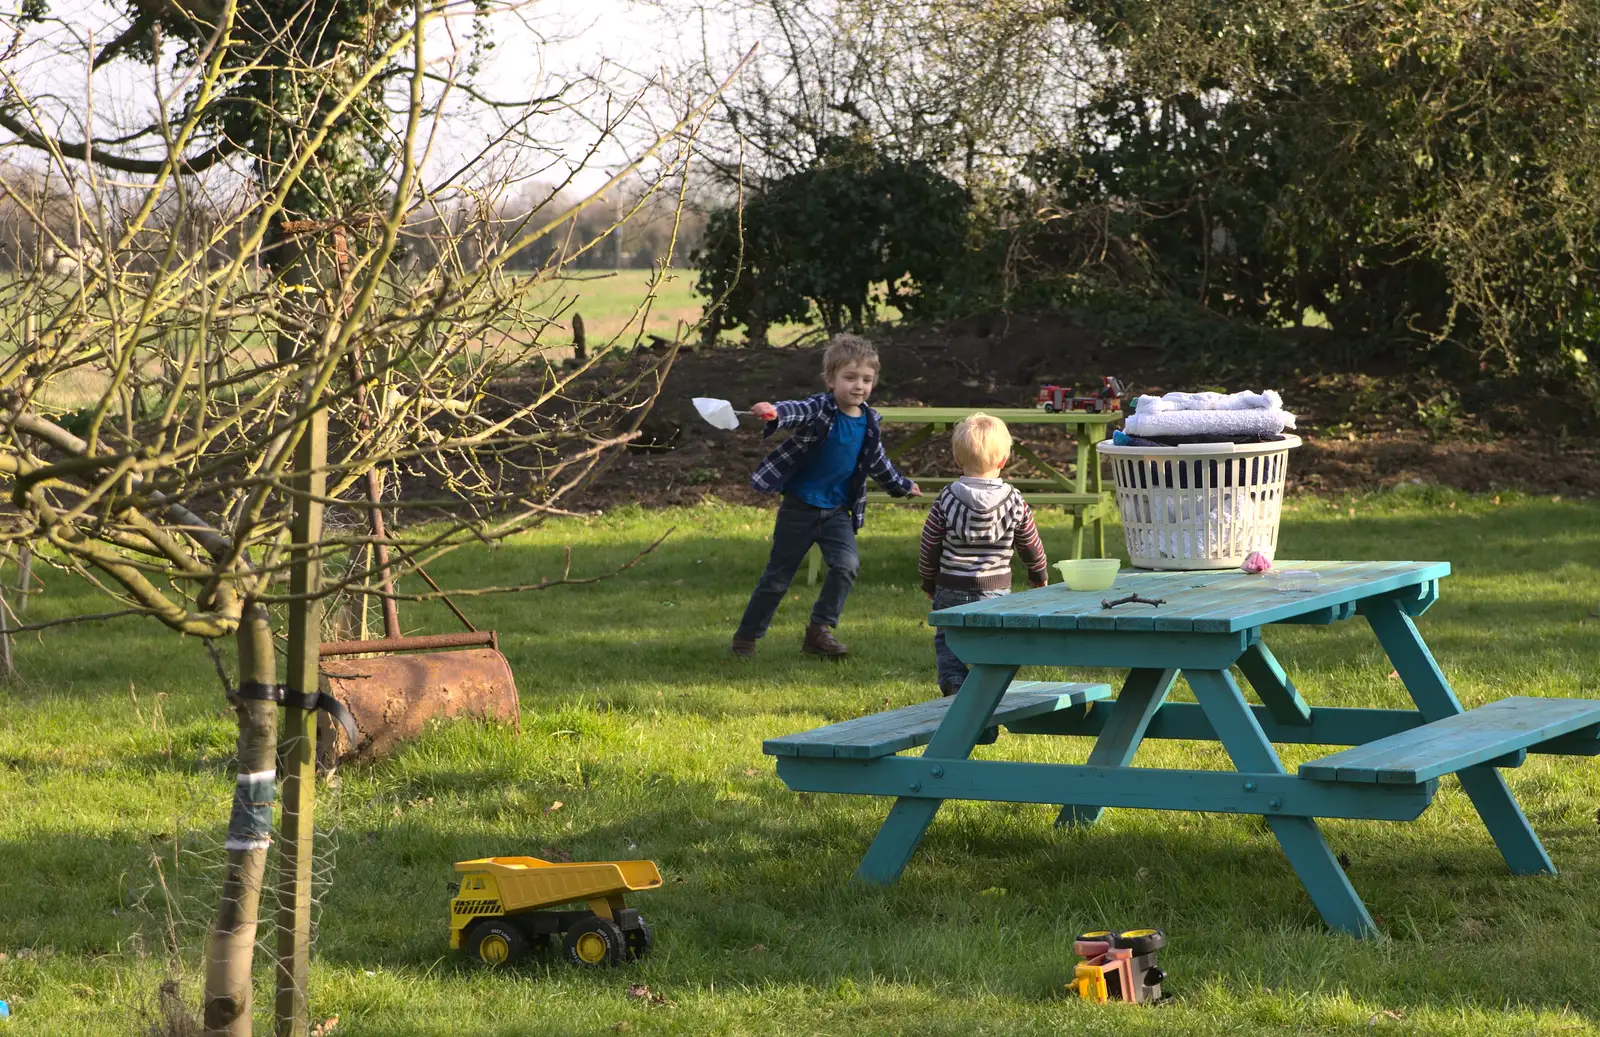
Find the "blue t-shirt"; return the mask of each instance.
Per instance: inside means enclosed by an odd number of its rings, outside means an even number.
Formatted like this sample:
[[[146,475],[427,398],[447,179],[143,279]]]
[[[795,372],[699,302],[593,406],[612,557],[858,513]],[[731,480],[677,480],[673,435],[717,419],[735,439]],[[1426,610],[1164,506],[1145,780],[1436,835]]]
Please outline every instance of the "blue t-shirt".
[[[830,509],[845,505],[864,441],[867,424],[866,412],[852,418],[841,411],[837,413],[828,437],[815,450],[785,487],[786,492],[815,507]]]

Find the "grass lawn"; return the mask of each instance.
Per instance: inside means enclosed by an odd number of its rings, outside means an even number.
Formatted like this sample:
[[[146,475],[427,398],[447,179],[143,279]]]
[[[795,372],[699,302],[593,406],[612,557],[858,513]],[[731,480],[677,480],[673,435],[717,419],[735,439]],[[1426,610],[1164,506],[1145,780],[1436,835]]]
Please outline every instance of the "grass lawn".
[[[651,270],[628,269],[612,271],[574,271],[570,278],[552,279],[529,300],[549,298],[539,309],[548,313],[567,303],[559,316],[560,329],[552,329],[541,339],[550,347],[563,347],[571,344],[571,319],[574,312],[583,316],[589,347],[598,349],[620,335],[616,344],[630,349],[641,328],[634,314],[649,288]],[[644,323],[644,331],[672,339],[678,334],[679,324],[692,325],[699,320],[704,300],[692,291],[697,275],[693,269],[677,268],[666,271]]]
[[[616,564],[670,525],[678,530],[658,553],[616,581],[466,605],[480,625],[498,627],[522,692],[522,733],[468,724],[437,730],[388,763],[346,769],[322,808],[337,847],[322,909],[313,988],[317,1017],[340,1016],[337,1034],[1063,1034],[1406,1033],[1464,1035],[1596,1032],[1600,987],[1600,772],[1592,759],[1535,757],[1506,776],[1562,874],[1552,878],[1512,878],[1453,778],[1418,822],[1326,822],[1323,828],[1389,938],[1366,945],[1326,932],[1260,819],[1114,810],[1089,831],[1054,830],[1048,806],[947,805],[896,887],[862,889],[847,880],[887,809],[879,800],[790,794],[759,749],[762,739],[934,694],[925,602],[913,586],[917,512],[879,509],[863,533],[863,571],[840,632],[855,652],[839,665],[803,658],[796,650],[809,600],[789,601],[754,665],[726,658],[724,644],[765,556],[770,511],[705,506],[564,523],[489,554],[459,554],[432,572],[445,586],[554,573],[569,542],[580,574]],[[17,649],[28,682],[0,691],[0,995],[13,1002],[17,1034],[144,1033],[175,935],[185,994],[194,999],[213,860],[189,851],[218,845],[231,787],[232,728],[206,654],[145,622],[126,620],[24,640]],[[1421,626],[1464,702],[1472,706],[1511,694],[1595,696],[1600,685],[1600,624],[1583,620],[1600,598],[1600,505],[1544,500],[1494,501],[1423,494],[1355,501],[1299,497],[1285,518],[1283,557],[1449,559],[1457,569]],[[590,973],[547,962],[492,973],[446,952],[446,887],[454,860],[552,848],[590,859],[654,858],[667,885],[634,900],[657,929],[657,953],[634,967]],[[1312,704],[1401,706],[1403,693],[1362,624],[1272,628],[1269,642]],[[1086,1006],[1063,996],[1077,931],[1142,925],[1167,929],[1170,1007]],[[1005,736],[981,755],[1077,762],[1086,741]],[[1228,767],[1217,746],[1160,741],[1140,751],[1142,765]],[[28,619],[104,607],[57,576]],[[442,609],[401,608],[408,629],[453,630]],[[1069,532],[1058,516],[1042,515],[1047,548],[1059,556]],[[632,983],[646,983],[666,1004],[629,998]],[[1287,748],[1291,767],[1319,750]]]
[[[573,271],[570,277],[552,280],[529,300],[540,301],[539,312],[552,313],[560,308],[559,327],[551,329],[541,340],[558,352],[571,344],[571,314],[582,314],[590,347],[595,349],[616,339],[616,345],[630,348],[640,335],[640,323],[634,315],[649,289],[651,270],[625,269],[610,271]],[[645,334],[656,334],[670,340],[699,321],[707,299],[693,291],[699,274],[692,268],[672,268],[665,273],[643,324]],[[777,324],[768,331],[770,344],[787,345],[811,329],[803,325]],[[882,306],[877,318],[886,322],[898,319],[900,313],[891,306]],[[743,338],[743,328],[723,334],[735,338]],[[685,332],[686,340],[693,341],[697,335]]]

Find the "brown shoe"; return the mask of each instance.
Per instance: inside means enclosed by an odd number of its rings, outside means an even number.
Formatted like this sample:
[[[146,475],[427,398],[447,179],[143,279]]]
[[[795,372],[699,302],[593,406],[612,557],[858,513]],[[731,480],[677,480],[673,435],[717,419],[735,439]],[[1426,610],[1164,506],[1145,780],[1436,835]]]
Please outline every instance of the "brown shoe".
[[[756,639],[743,637],[735,635],[729,649],[729,653],[733,656],[740,659],[751,659],[755,652],[757,643]]]
[[[822,625],[808,625],[801,650],[806,653],[831,658],[842,657],[848,653],[848,647],[834,638],[830,628]]]

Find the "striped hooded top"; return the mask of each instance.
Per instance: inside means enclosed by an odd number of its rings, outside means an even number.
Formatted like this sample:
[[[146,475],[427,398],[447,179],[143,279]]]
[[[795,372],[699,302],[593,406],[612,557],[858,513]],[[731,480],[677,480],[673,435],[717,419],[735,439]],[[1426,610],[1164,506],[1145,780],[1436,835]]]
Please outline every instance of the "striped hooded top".
[[[922,531],[919,567],[923,590],[930,593],[939,587],[973,590],[1009,590],[1012,583],[1011,562],[1013,551],[1020,552],[1032,585],[1045,584],[1048,564],[1031,509],[1016,489],[1002,480],[965,477],[945,488],[932,506]]]

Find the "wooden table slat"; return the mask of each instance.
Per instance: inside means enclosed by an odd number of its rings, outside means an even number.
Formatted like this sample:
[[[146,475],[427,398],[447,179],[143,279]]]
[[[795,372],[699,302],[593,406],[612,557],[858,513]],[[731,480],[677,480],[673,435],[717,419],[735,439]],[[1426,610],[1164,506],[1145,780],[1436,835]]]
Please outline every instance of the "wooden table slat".
[[[1426,781],[1600,723],[1600,701],[1522,697],[1507,698],[1403,732],[1360,745],[1301,765],[1300,776],[1313,780],[1374,783],[1404,783]]]
[[[1124,416],[1120,410],[1093,414],[1083,411],[1063,411],[1052,413],[1041,410],[1020,408],[930,407],[875,407],[882,423],[893,424],[957,424],[971,414],[980,411],[1005,421],[1009,425],[1110,425],[1122,421]]]
[[[764,741],[763,750],[767,755],[821,758],[870,759],[888,755],[928,743],[955,699],[939,698]],[[1102,684],[1067,683],[1015,681],[990,717],[990,726],[1035,717],[1110,697],[1110,686]]]
[[[1365,576],[1336,574],[1331,580],[1325,577],[1322,582],[1332,584],[1328,588],[1305,594],[1285,594],[1268,590],[1265,594],[1275,601],[1263,601],[1254,609],[1242,608],[1229,615],[1194,617],[1195,632],[1231,632],[1267,624],[1315,610],[1418,585],[1448,575],[1449,563],[1395,563],[1393,567]]]
[[[1109,591],[1074,592],[1057,585],[940,611],[929,621],[938,626],[1156,630],[1232,633],[1439,579],[1449,573],[1448,562],[1316,563],[1283,561],[1276,568],[1285,569],[1318,567],[1320,578],[1317,589],[1307,592],[1278,592],[1266,578],[1234,570],[1197,572],[1124,570]],[[1136,591],[1146,597],[1162,598],[1167,604],[1145,612],[1105,617],[1100,601]],[[1124,626],[1117,625],[1124,617],[1132,620]]]

